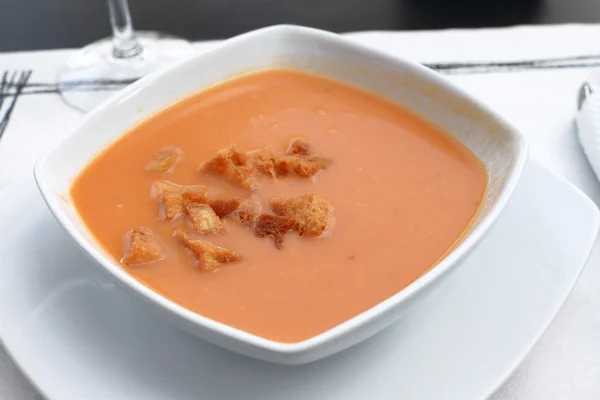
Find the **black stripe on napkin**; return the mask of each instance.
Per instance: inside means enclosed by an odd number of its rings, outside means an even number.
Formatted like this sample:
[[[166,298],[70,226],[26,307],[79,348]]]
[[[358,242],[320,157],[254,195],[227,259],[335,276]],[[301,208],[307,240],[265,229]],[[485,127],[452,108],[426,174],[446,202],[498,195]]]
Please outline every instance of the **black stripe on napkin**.
[[[600,67],[600,55],[582,55],[569,57],[506,61],[447,62],[436,62],[424,63],[425,66],[442,74],[449,75],[455,74],[466,75],[497,73],[508,73],[523,72],[535,70],[570,69]],[[87,91],[108,91],[117,90],[130,84],[135,80],[95,80],[71,82],[61,86],[53,82],[32,82],[25,85],[18,94],[22,95],[57,94],[68,90]],[[9,97],[16,94],[8,94]]]

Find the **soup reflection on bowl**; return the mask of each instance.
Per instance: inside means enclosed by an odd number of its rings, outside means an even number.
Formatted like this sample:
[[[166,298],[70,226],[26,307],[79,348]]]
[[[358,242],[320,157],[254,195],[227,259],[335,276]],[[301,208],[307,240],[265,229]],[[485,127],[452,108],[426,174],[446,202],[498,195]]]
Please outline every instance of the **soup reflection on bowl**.
[[[197,313],[258,336],[282,342],[297,342],[316,336],[370,308],[406,287],[435,264],[456,242],[476,214],[488,181],[484,166],[472,152],[444,131],[410,112],[376,96],[331,79],[290,70],[273,70],[247,75],[190,96],[134,127],[93,161],[75,181],[70,191],[75,207],[98,242],[129,273],[160,294]]]
[[[513,192],[526,160],[526,145],[522,136],[500,118],[428,69],[360,46],[336,35],[307,28],[279,26],[243,35],[225,42],[221,47],[133,84],[88,115],[79,127],[36,165],[35,178],[49,207],[76,242],[114,282],[165,319],[203,339],[236,352],[277,363],[298,364],[317,360],[364,340],[406,314],[443,283],[491,228]]]

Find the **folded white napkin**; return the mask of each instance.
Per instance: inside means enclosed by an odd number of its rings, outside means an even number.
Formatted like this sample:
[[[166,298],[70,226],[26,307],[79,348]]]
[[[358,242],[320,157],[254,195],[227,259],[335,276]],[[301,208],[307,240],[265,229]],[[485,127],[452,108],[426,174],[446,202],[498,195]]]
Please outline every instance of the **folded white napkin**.
[[[580,89],[579,100],[580,111],[576,118],[579,138],[586,156],[598,179],[600,179],[600,75],[596,74],[592,74]]]

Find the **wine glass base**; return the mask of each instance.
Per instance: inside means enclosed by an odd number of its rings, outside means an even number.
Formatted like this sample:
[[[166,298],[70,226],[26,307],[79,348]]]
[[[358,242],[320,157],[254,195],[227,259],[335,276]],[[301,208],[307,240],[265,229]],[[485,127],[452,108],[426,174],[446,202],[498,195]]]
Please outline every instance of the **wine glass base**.
[[[142,47],[142,52],[131,58],[116,58],[113,54],[112,38],[106,38],[88,45],[69,58],[65,66],[59,75],[58,84],[62,98],[68,104],[77,109],[85,112],[90,110],[117,91],[138,79],[155,71],[163,68],[179,60],[190,57],[193,53],[193,46],[185,40],[168,35],[152,32],[137,32],[136,36]]]

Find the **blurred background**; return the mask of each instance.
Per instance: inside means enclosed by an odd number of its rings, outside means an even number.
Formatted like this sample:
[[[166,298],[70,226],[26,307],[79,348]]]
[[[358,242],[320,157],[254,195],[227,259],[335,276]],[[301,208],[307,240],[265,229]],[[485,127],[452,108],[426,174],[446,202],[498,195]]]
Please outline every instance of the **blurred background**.
[[[402,30],[504,26],[523,24],[544,24],[582,22],[600,22],[600,0],[129,0],[135,28],[139,30],[153,30],[171,33],[193,40],[223,38],[264,26],[280,23],[295,23],[340,32],[364,30]],[[71,47],[80,47],[93,41],[110,35],[106,0],[1,0],[0,5],[0,51],[28,50]]]

